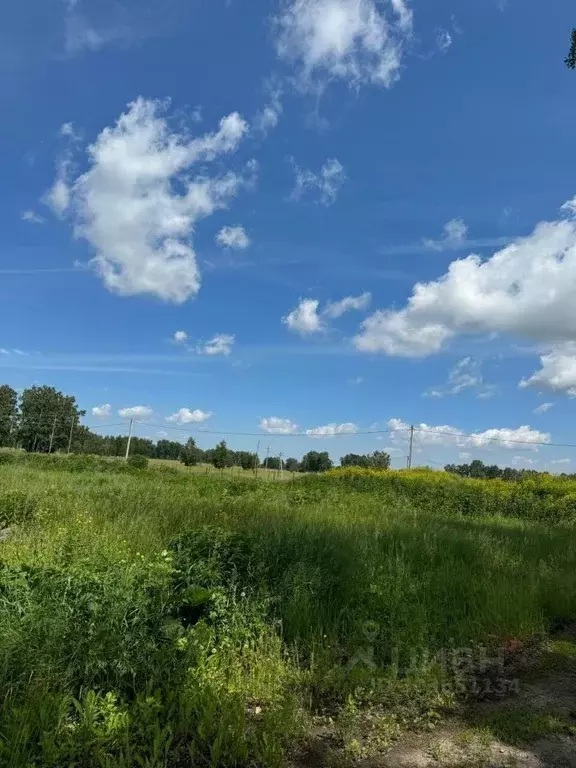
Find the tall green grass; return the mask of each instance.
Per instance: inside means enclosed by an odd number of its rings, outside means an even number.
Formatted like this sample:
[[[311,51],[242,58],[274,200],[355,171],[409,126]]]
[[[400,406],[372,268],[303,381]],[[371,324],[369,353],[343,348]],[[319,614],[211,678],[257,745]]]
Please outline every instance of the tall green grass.
[[[576,531],[516,517],[456,515],[452,506],[416,504],[391,484],[368,488],[333,477],[277,484],[157,471],[40,470],[32,465],[6,464],[0,468],[0,523],[11,525],[12,535],[0,547],[0,764],[9,766],[276,765],[305,730],[311,713],[327,710],[337,721],[350,711],[351,701],[375,703],[411,722],[451,700],[438,686],[446,674],[434,663],[413,664],[445,649],[484,643],[495,647],[511,636],[523,640],[545,632],[552,622],[573,618],[576,611]]]

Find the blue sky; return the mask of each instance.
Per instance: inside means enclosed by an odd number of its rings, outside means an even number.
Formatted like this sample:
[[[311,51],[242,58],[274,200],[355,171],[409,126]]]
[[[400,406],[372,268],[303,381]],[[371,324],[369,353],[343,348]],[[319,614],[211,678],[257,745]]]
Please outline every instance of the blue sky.
[[[119,424],[137,407],[144,408],[138,435],[187,437],[175,428],[193,430],[204,447],[217,438],[198,429],[226,433],[233,448],[262,446],[294,456],[313,448],[339,455],[390,447],[401,465],[408,423],[427,425],[418,435],[418,461],[439,463],[472,457],[508,464],[575,471],[576,451],[531,443],[576,443],[570,424],[576,390],[576,316],[572,309],[576,277],[576,205],[572,163],[576,79],[563,65],[575,17],[569,0],[559,0],[544,12],[517,0],[418,1],[412,0],[273,0],[262,2],[27,0],[6,8],[0,36],[0,79],[4,103],[0,149],[0,378],[17,389],[42,382],[76,395],[89,424]]]

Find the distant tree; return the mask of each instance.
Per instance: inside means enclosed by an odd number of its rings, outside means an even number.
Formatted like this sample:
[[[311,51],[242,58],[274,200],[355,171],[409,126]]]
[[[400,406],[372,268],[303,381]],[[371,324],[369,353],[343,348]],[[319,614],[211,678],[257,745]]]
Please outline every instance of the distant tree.
[[[75,430],[78,426],[80,417],[85,415],[85,411],[79,410],[74,397],[65,395],[52,387],[44,386],[34,386],[23,391],[21,399],[18,435],[18,439],[22,447],[28,451],[48,452],[52,441],[52,451],[66,450],[71,427]]]
[[[370,467],[376,469],[389,469],[391,461],[389,454],[383,451],[374,451],[373,453],[368,455],[369,463]]]
[[[305,472],[323,472],[332,468],[333,464],[329,456],[328,452],[323,452],[311,451],[304,455],[300,464],[300,471]]]
[[[148,457],[154,457],[155,453],[155,445],[152,440],[147,438],[135,437],[133,435],[131,442],[130,453],[136,455],[136,454]]]
[[[262,463],[261,467],[266,467],[272,470],[280,470],[280,458],[273,456],[268,456]]]
[[[6,384],[0,387],[0,446],[12,446],[14,443],[15,432],[17,424],[17,394],[15,390]]]
[[[368,468],[370,465],[369,457],[364,455],[360,455],[352,453],[346,455],[340,458],[340,463],[341,467],[357,467]]]
[[[242,467],[242,469],[247,470],[254,469],[257,465],[258,460],[256,454],[246,451],[237,451],[234,455],[234,461],[235,465]]]
[[[469,476],[473,478],[483,478],[485,475],[485,467],[482,461],[478,460],[474,460],[470,465],[470,472]]]
[[[74,428],[71,449],[73,453],[83,453],[97,455],[112,455],[110,451],[111,439],[109,436],[103,436],[95,433],[85,426],[79,425]]]
[[[155,447],[155,457],[159,459],[172,460],[178,460],[183,449],[183,446],[181,442],[163,439],[158,441]]]
[[[185,446],[181,447],[180,459],[185,466],[196,466],[199,462],[199,450],[196,446],[194,438],[190,437],[186,442]]]
[[[342,467],[355,467],[379,469],[388,469],[390,465],[390,455],[382,451],[374,451],[373,453],[365,455],[352,454],[348,454],[341,458],[340,463]]]
[[[212,459],[212,464],[219,469],[223,469],[229,466],[232,466],[232,459],[231,452],[228,448],[226,443],[223,439],[213,450]]]
[[[289,458],[285,460],[285,469],[290,472],[297,472],[299,469],[299,463],[297,459],[292,457]]]
[[[567,67],[571,69],[576,69],[576,28],[573,28],[571,34],[571,42],[569,51],[568,55],[565,60]]]
[[[500,479],[511,482],[521,480],[527,477],[536,477],[545,474],[534,470],[519,469],[508,467],[502,468],[496,465],[487,465],[479,460],[475,460],[470,464],[463,464],[461,465],[449,464],[445,466],[445,471],[451,473],[467,478],[484,479]]]

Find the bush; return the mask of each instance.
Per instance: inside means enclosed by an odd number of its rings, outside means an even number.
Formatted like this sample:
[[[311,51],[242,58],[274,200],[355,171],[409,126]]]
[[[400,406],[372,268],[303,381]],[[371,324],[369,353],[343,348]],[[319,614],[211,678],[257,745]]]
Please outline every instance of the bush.
[[[17,463],[19,456],[16,451],[6,450],[0,450],[0,465],[10,464]]]
[[[128,457],[127,463],[130,468],[139,470],[148,468],[149,462],[148,457],[139,454],[135,454]]]

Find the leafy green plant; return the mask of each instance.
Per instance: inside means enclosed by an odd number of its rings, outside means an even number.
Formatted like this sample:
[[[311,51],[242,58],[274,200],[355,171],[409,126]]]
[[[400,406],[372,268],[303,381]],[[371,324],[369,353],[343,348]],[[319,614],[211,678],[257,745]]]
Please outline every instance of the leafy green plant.
[[[129,456],[127,462],[128,466],[132,469],[147,469],[149,464],[149,459],[145,456],[137,454]]]

